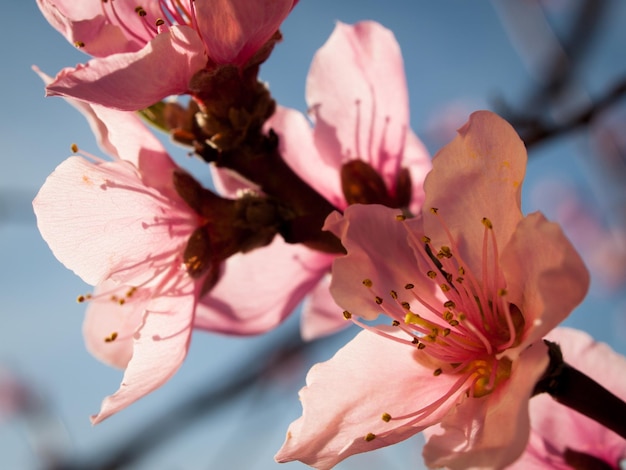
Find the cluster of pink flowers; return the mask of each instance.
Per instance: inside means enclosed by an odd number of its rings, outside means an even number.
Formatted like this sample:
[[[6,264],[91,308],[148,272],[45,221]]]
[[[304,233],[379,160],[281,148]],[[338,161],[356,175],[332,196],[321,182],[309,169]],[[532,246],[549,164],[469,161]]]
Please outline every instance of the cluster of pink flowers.
[[[329,361],[312,367],[301,395],[304,415],[291,425],[277,461],[299,460],[317,468],[329,468],[353,454],[378,449],[425,431],[424,458],[428,466],[453,468],[504,468],[520,457],[539,466],[547,457],[568,461],[573,451],[611,462],[623,457],[625,446],[616,444],[606,454],[579,441],[564,444],[543,433],[544,402],[531,398],[550,363],[544,339],[583,299],[589,286],[588,270],[560,228],[539,213],[521,214],[521,190],[527,159],[525,147],[510,124],[489,111],[474,112],[454,140],[432,158],[410,128],[407,86],[400,49],[392,33],[375,22],[339,24],[313,59],[306,86],[308,117],[295,110],[269,104],[270,118],[254,106],[260,90],[256,73],[281,37],[278,28],[298,1],[294,0],[148,0],[140,6],[127,0],[37,0],[43,15],[74,45],[94,57],[85,64],[62,70],[54,79],[38,71],[49,95],[61,95],[86,115],[107,160],[78,149],[49,176],[33,203],[39,230],[57,258],[95,289],[78,300],[88,302],[84,333],[88,350],[104,362],[126,370],[119,390],[105,399],[93,422],[100,422],[168,381],[185,360],[193,329],[237,335],[259,334],[275,328],[303,301],[301,333],[308,341],[355,323],[364,329]],[[211,162],[217,193],[205,188],[175,162],[136,113],[173,95],[189,95],[198,112],[188,130],[195,152]],[[293,173],[294,190],[319,198],[335,209],[315,230],[342,244],[343,252],[309,242],[313,237],[297,231],[318,215],[272,193],[271,178],[263,172],[237,174],[238,165],[249,155],[275,157],[274,151]],[[240,134],[241,155],[219,146],[225,130]],[[589,339],[565,332],[562,341],[587,345],[573,352],[590,349]],[[206,101],[220,93],[219,107]],[[371,323],[382,314],[390,324]],[[263,117],[259,127],[250,116]]]

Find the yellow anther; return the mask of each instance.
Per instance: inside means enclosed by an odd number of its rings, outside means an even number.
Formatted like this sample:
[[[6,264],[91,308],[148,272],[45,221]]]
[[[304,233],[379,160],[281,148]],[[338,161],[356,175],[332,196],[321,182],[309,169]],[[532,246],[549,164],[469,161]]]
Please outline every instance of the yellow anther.
[[[352,318],[352,315],[349,311],[345,310],[343,312],[343,317],[347,320],[348,320]]]
[[[451,320],[450,322],[449,320],[449,325],[453,327],[457,326],[459,325],[459,321],[455,320]]]
[[[417,324],[422,323],[422,320],[420,316],[411,312],[410,312],[405,315],[405,319],[404,320],[406,324]]]
[[[79,295],[76,300],[77,300],[78,303],[83,303],[86,299],[84,295]]]
[[[133,296],[137,289],[136,287],[131,287],[125,294],[127,298],[129,298]]]
[[[415,287],[414,284],[410,283],[408,283],[403,287],[407,290],[413,289]]]
[[[74,42],[74,46],[77,48],[81,48],[85,47],[85,43],[77,40],[77,41]]]
[[[397,221],[402,221],[406,220],[406,216],[402,215],[403,214],[399,214],[395,216]]]
[[[452,331],[448,328],[446,328],[442,331],[442,335],[445,337],[448,336],[451,332]]]
[[[427,272],[427,276],[432,279],[436,278],[437,277],[437,273],[434,271],[432,270],[430,270]]]
[[[71,144],[70,148],[72,152],[73,153],[77,153],[79,149],[77,144],[73,143],[74,144]]]
[[[410,308],[411,308],[409,303],[407,302],[402,302],[401,305],[405,310],[410,310]]]
[[[395,301],[398,297],[398,295],[396,291],[395,290],[391,290],[390,293],[391,296]]]
[[[448,300],[442,305],[446,308],[450,309],[454,309],[456,305],[452,300]]]
[[[446,258],[451,258],[452,256],[451,250],[450,247],[446,246],[442,246],[437,254],[437,258],[441,259],[445,257]]]
[[[506,289],[502,288],[498,289],[498,292],[497,292],[499,296],[504,296],[508,294],[506,293],[508,293]]]
[[[450,321],[454,318],[454,314],[452,312],[448,311],[444,311],[443,314],[443,318],[447,321],[449,322]]]
[[[372,433],[368,433],[364,438],[365,441],[370,442],[376,438],[376,435]]]
[[[484,217],[482,220],[482,223],[486,228],[491,229],[493,228],[493,226],[491,222],[488,218]]]
[[[448,292],[450,289],[450,287],[446,284],[441,284],[440,287],[443,292]]]
[[[123,298],[122,298],[118,300],[118,303],[120,306],[125,304],[126,300]]]
[[[437,368],[439,369],[436,369],[433,373],[434,376],[438,376],[442,374],[443,372],[441,368]]]
[[[370,278],[367,278],[362,281],[362,283],[363,285],[369,288],[372,287],[373,283]]]
[[[117,332],[113,332],[103,340],[107,343],[115,341],[118,336],[118,334]]]
[[[430,211],[431,213],[436,214],[438,213],[438,208],[432,207],[431,206]]]
[[[457,277],[456,280],[457,283],[462,283],[464,280],[464,278],[462,277]]]
[[[429,244],[431,241],[431,239],[427,236],[423,236],[422,238],[422,242],[426,243],[424,244]]]
[[[465,273],[465,268],[464,270],[463,266],[459,266],[458,268],[458,272],[460,275],[464,275]]]
[[[382,420],[386,422],[389,422],[392,418],[390,414],[388,413],[383,413],[382,416]]]

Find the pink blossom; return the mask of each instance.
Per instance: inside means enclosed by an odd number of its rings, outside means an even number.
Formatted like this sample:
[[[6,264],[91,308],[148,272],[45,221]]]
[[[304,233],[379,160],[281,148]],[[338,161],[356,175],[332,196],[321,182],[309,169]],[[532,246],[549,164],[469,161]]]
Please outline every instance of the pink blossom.
[[[328,217],[326,227],[341,238],[348,255],[334,260],[331,293],[346,315],[366,329],[328,361],[313,367],[300,394],[304,414],[289,427],[286,440],[276,457],[278,461],[300,460],[317,468],[330,468],[350,455],[394,444],[428,428],[424,457],[429,467],[470,468],[501,468],[514,461],[525,449],[530,428],[527,406],[535,384],[548,365],[547,349],[540,339],[566,317],[585,295],[590,278],[578,255],[557,225],[549,222],[538,212],[524,217],[520,209],[521,184],[525,174],[526,150],[512,127],[496,115],[486,111],[474,113],[455,139],[434,157],[432,170],[426,178],[424,210],[414,218],[407,218],[398,210],[376,205],[350,205],[342,216],[335,212]],[[372,326],[354,317],[373,320],[381,313],[391,318],[392,326]]]
[[[431,163],[428,152],[409,126],[408,94],[400,48],[391,31],[374,22],[362,22],[352,26],[338,22],[331,36],[315,55],[308,75],[306,93],[307,101],[315,125],[313,129],[306,117],[296,110],[280,107],[266,126],[278,133],[281,154],[298,175],[338,208],[343,209],[348,205],[340,176],[344,165],[357,160],[368,164],[382,178],[391,203],[398,194],[398,178],[404,168],[408,169],[412,180],[410,210],[419,210],[424,197],[422,183]],[[310,339],[330,333],[348,324],[336,311],[336,306],[328,291],[330,265],[335,257],[300,246],[289,248],[302,266],[297,289],[278,284],[271,291],[277,300],[290,295],[289,308],[293,308],[306,296],[303,312],[302,329],[303,337]],[[227,172],[219,171],[215,174],[216,185],[223,193],[230,194],[248,186]],[[238,283],[233,285],[232,296],[236,295],[241,287]]]
[[[521,458],[508,468],[512,470],[536,470],[548,468],[559,470],[567,470],[584,467],[574,465],[575,459],[594,458],[604,463],[604,467],[618,470],[620,461],[626,459],[626,440],[603,426],[579,413],[554,401],[550,396],[543,394],[535,397],[530,401],[531,432],[529,442]],[[566,362],[595,380],[622,399],[626,399],[626,359],[612,350],[607,344],[595,342],[587,333],[569,328],[556,328],[546,338],[559,344]]]
[[[72,97],[124,110],[135,110],[147,107],[170,95],[189,93],[190,80],[194,74],[203,69],[224,65],[245,66],[272,37],[295,4],[296,0],[197,0],[169,1],[145,0],[142,5],[126,0],[105,1],[99,0],[86,0],[79,2],[64,0],[38,0],[38,4],[46,19],[74,45],[96,57],[85,64],[62,70],[47,88],[48,94]]]

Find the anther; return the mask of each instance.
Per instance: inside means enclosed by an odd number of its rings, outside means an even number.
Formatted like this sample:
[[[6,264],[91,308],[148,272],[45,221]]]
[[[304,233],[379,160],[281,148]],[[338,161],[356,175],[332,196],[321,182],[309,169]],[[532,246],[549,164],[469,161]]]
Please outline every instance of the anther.
[[[377,305],[381,305],[383,303],[383,299],[381,297],[377,296],[375,297],[375,301]]]
[[[420,343],[417,345],[417,349],[420,350],[422,350],[426,348],[426,345],[424,343]]]
[[[484,217],[482,220],[482,223],[486,228],[491,229],[493,228],[493,226],[491,222],[488,218]]]
[[[438,376],[442,374],[443,372],[441,368],[437,368],[439,369],[436,369],[433,373],[434,376]]]
[[[450,309],[454,309],[456,305],[452,300],[448,300],[442,305],[446,308]]]
[[[431,270],[427,272],[427,276],[431,279],[433,279],[437,277],[437,273],[435,271]]]
[[[423,236],[422,238],[422,242],[426,244],[428,244],[432,241],[431,240],[428,236]]]
[[[446,328],[442,331],[442,335],[445,337],[448,336],[451,332],[452,331],[448,328]]]
[[[503,296],[507,295],[507,290],[503,288],[498,289],[498,292],[497,292],[499,296]]]
[[[369,288],[370,287],[372,287],[373,283],[370,278],[367,278],[362,281],[362,283],[363,285]]]
[[[396,220],[402,222],[400,221],[404,221],[406,220],[406,216],[402,215],[403,214],[400,214],[396,215]]]
[[[438,212],[438,208],[432,207],[431,209],[430,207],[430,212],[434,214],[437,214]]]
[[[407,290],[413,289],[415,287],[414,284],[408,283],[403,287]]]
[[[343,312],[343,317],[347,320],[348,320],[352,318],[352,315],[349,311],[345,310]]]
[[[437,258],[439,259],[446,258],[450,258],[452,257],[452,253],[450,247],[446,246],[442,246],[437,254]]]
[[[459,321],[455,320],[451,320],[450,322],[449,320],[449,325],[453,327],[457,326],[459,325]]]
[[[73,143],[70,148],[72,152],[73,153],[77,153],[79,149],[77,144]]]
[[[145,17],[147,14],[143,7],[139,6],[138,5],[135,9],[135,12],[141,17]]]
[[[409,303],[407,302],[402,302],[401,305],[405,310],[410,310],[410,308],[411,308]]]
[[[376,435],[372,433],[368,433],[364,438],[365,441],[369,442],[373,441],[376,437]]]
[[[465,271],[463,267],[461,266],[458,267],[458,272],[461,276],[464,275],[465,275]]]
[[[107,343],[115,341],[118,336],[118,334],[117,332],[113,332],[103,340]]]
[[[86,299],[84,295],[79,295],[76,300],[77,300],[78,303],[83,303]]]
[[[165,22],[162,18],[158,18],[155,23],[155,24],[157,27],[161,26],[165,24]]]
[[[450,289],[450,287],[446,284],[441,284],[440,287],[443,292],[448,292]]]
[[[78,48],[83,48],[85,47],[85,43],[81,41],[75,41],[74,44],[75,47]]]
[[[388,413],[383,413],[382,416],[382,420],[386,422],[389,422],[391,419],[391,415]]]
[[[398,296],[397,292],[395,290],[391,290],[390,293],[391,297],[395,300],[397,300]]]

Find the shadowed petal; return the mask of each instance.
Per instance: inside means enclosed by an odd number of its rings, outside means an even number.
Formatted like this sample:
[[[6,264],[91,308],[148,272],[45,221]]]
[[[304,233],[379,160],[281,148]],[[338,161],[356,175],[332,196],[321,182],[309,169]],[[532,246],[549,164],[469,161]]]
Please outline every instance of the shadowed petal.
[[[202,298],[197,308],[196,327],[228,334],[247,335],[263,333],[277,326],[290,314],[327,271],[331,261],[331,256],[297,245],[287,244],[277,236],[269,246],[243,254],[234,255],[226,261],[220,280],[211,292]]]
[[[336,303],[332,297],[329,290],[330,282],[330,275],[325,275],[318,284],[314,287],[305,300],[302,308],[301,331],[302,338],[306,341],[310,341],[339,331],[351,325],[342,314],[342,309]]]
[[[202,42],[194,30],[186,26],[176,26],[157,36],[141,50],[137,52],[117,54],[98,59],[93,59],[86,64],[62,70],[51,84],[47,88],[48,95],[67,96],[122,110],[133,111],[147,107],[170,95],[187,93],[189,81],[193,74],[205,66],[207,59]]]

